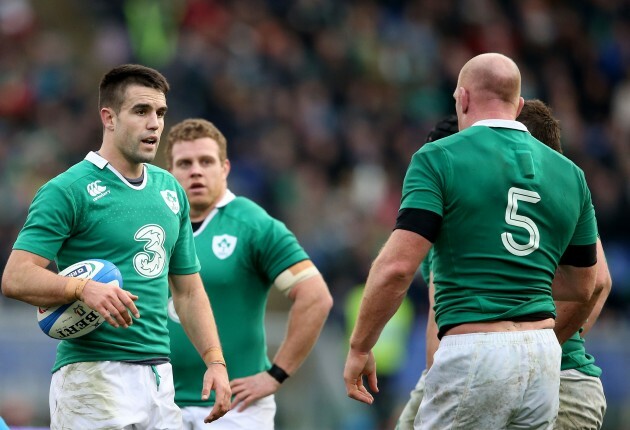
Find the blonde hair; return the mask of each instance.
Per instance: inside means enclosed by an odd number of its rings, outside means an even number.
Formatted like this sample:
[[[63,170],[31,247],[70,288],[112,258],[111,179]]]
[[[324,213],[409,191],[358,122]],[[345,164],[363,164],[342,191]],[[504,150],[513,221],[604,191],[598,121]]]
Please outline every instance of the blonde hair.
[[[172,167],[172,149],[176,142],[181,141],[190,141],[202,138],[211,138],[217,143],[219,150],[219,156],[221,163],[227,159],[227,140],[214,124],[204,119],[194,118],[182,121],[173,126],[169,131],[167,137],[167,141],[165,149],[165,156],[166,166],[169,171]]]

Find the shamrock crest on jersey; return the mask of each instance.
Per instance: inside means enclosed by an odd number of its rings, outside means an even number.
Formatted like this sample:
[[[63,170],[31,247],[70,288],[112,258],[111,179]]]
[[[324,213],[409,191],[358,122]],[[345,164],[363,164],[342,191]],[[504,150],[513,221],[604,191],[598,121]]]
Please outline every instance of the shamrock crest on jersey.
[[[229,257],[233,252],[235,248],[237,241],[236,237],[225,234],[218,236],[214,236],[212,240],[212,247],[213,251],[217,258],[223,260]]]
[[[160,192],[164,200],[168,207],[172,210],[175,215],[179,212],[180,208],[179,202],[176,194],[175,191],[169,190],[164,190]]]

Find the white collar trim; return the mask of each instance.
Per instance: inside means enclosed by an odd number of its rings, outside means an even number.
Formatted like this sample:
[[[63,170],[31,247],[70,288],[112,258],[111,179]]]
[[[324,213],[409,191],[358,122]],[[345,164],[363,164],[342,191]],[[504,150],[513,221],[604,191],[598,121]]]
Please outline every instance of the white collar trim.
[[[218,208],[224,207],[236,198],[235,194],[228,189],[227,189],[224,195],[221,199],[216,205],[215,207]]]
[[[476,122],[471,126],[482,126],[502,128],[507,128],[519,130],[528,132],[528,130],[526,126],[520,122],[512,120],[496,119],[488,119],[482,120]]]
[[[133,185],[105,159],[94,151],[90,151],[84,159],[93,164],[102,170],[106,167],[114,173],[124,184],[133,189],[138,190],[144,189],[146,185],[148,177],[148,173],[146,165],[143,165],[143,182],[138,185]]]
[[[104,169],[106,165],[107,167],[108,161],[95,152],[91,151],[86,155],[85,160],[86,160],[97,166],[100,170]]]
[[[228,189],[224,195],[221,199],[215,206],[215,207],[208,215],[204,220],[198,229],[193,233],[193,237],[196,237],[201,234],[209,223],[214,217],[218,212],[218,208],[224,207],[236,198],[235,194]]]

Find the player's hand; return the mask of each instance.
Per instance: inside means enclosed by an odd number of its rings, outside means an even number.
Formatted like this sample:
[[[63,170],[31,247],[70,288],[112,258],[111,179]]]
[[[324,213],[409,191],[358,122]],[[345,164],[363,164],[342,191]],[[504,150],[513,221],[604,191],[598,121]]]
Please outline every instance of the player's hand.
[[[372,351],[365,353],[358,352],[350,349],[347,358],[344,370],[344,380],[348,397],[368,404],[372,404],[374,400],[372,395],[363,384],[363,376],[366,376],[371,390],[378,393],[376,369],[376,365]]]
[[[265,371],[251,376],[232,380],[230,383],[234,397],[231,407],[236,408],[240,403],[239,411],[243,411],[254,402],[262,398],[275,393],[280,388],[280,383]]]
[[[215,402],[213,407],[208,416],[204,419],[204,423],[209,423],[218,419],[227,413],[230,409],[231,395],[232,395],[226,367],[220,364],[210,364],[204,375],[202,394],[202,400],[208,400],[211,390],[215,390]]]
[[[132,324],[132,320],[131,313],[136,318],[141,317],[134,303],[139,297],[115,285],[101,283],[90,279],[84,287],[80,298],[86,305],[95,310],[104,317],[107,322],[114,327],[121,326],[125,328]]]

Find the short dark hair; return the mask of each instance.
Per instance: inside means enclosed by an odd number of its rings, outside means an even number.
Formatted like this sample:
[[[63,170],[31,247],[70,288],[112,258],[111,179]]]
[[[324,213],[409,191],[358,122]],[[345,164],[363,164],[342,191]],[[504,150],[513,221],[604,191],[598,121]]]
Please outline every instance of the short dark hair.
[[[155,89],[167,94],[170,88],[166,79],[161,73],[154,69],[145,66],[134,64],[125,64],[113,68],[102,77],[99,88],[99,109],[105,107],[109,107],[118,113],[123,103],[126,89],[130,85],[139,85]]]
[[[426,140],[427,143],[449,136],[458,132],[458,119],[456,115],[452,114],[443,118],[435,124],[434,128],[428,133]]]
[[[169,131],[167,137],[167,142],[165,148],[165,158],[167,169],[170,170],[173,162],[172,149],[175,143],[179,141],[190,141],[202,138],[211,138],[217,143],[219,150],[219,156],[221,163],[227,159],[227,140],[218,128],[212,123],[204,119],[194,118],[190,118],[182,121],[174,125]]]
[[[545,103],[538,99],[531,99],[526,100],[520,114],[516,120],[524,124],[532,135],[540,141],[556,151],[562,154],[561,137],[561,129],[559,121],[553,117],[552,110]]]

